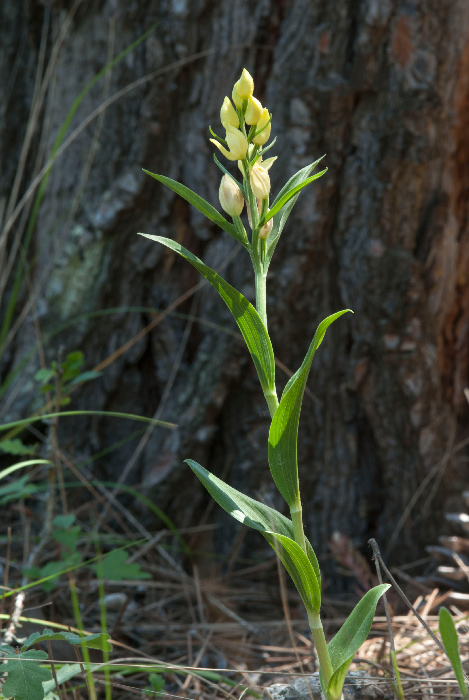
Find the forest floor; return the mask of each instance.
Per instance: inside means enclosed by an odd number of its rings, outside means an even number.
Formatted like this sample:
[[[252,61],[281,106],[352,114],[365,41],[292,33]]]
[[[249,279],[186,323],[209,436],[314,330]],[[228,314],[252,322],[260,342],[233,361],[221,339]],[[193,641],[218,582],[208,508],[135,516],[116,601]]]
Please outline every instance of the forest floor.
[[[133,530],[129,511],[115,499],[104,520],[98,516],[97,499],[85,499],[82,489],[76,489],[68,507],[68,520],[58,518],[51,533],[44,533],[42,542],[32,536],[40,527],[35,514],[22,502],[11,503],[6,510],[11,525],[10,536],[3,541],[4,586],[11,596],[2,600],[1,619],[5,633],[15,609],[20,618],[14,629],[13,645],[31,633],[49,627],[98,632],[104,629],[111,635],[113,647],[108,673],[99,667],[103,653],[92,652],[94,688],[80,675],[61,685],[60,700],[100,697],[121,700],[133,697],[204,698],[239,698],[242,692],[258,699],[272,684],[287,683],[317,670],[317,660],[299,595],[286,581],[286,574],[274,556],[252,562],[239,557],[245,533],[242,528],[231,550],[221,561],[206,544],[213,541],[214,527],[207,523],[181,531],[161,530],[145,541]],[[448,660],[411,611],[407,611],[394,591],[388,596],[398,665],[405,698],[455,698],[461,696]],[[363,645],[351,668],[368,672],[389,698],[393,697],[388,626],[380,606],[368,641]],[[429,626],[436,631],[438,623],[437,610],[449,594],[426,590],[403,572],[404,590]],[[326,581],[323,603],[325,634],[330,639],[356,603],[360,594],[339,600],[328,596]],[[14,591],[24,583],[24,562],[33,562],[35,568],[29,573],[29,581],[75,566],[54,580],[28,587],[20,607]],[[80,661],[80,654],[63,642],[53,642],[48,653],[53,655],[55,672],[65,664]],[[462,617],[458,627],[463,662],[469,656],[469,627],[465,627],[462,612],[448,606]],[[93,532],[99,523],[99,551],[114,553],[97,564],[89,563],[96,555],[98,540]],[[80,607],[74,606],[71,591],[76,587]],[[105,685],[111,681],[111,687],[105,696]]]

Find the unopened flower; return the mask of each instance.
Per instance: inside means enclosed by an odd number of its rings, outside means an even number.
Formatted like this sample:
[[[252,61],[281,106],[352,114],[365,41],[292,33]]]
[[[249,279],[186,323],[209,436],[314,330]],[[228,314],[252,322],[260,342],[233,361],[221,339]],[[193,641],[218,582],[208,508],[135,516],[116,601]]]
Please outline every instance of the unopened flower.
[[[223,154],[227,158],[232,161],[241,160],[246,157],[246,154],[248,150],[248,143],[246,138],[242,132],[228,123],[223,124],[226,130],[226,140],[228,145],[229,151],[222,146],[219,142],[214,139],[209,139]]]
[[[244,69],[240,78],[235,84],[233,88],[232,97],[234,104],[235,102],[236,107],[241,108],[244,100],[248,100],[253,93],[254,89],[254,83],[252,77],[246,69]]]
[[[257,163],[250,169],[250,184],[255,197],[260,200],[267,198],[270,192],[270,178],[267,170]]]
[[[263,160],[261,155],[259,155],[256,164],[262,164],[262,166],[265,170],[269,170],[277,159],[277,156],[269,158],[264,161]],[[244,167],[242,161],[238,161],[238,166],[242,174],[244,175]],[[248,150],[248,159],[251,157],[252,151],[254,147],[251,143]]]
[[[260,229],[259,233],[259,237],[264,239],[267,238],[272,229],[273,225],[273,218],[272,218]]]
[[[228,124],[236,128],[240,127],[239,126],[239,121],[238,116],[229,98],[226,96],[220,111],[220,117],[222,124]]]
[[[253,139],[253,143],[257,145],[264,145],[268,140],[270,136],[271,130],[271,122],[269,122],[270,116],[268,110],[264,108],[260,119],[257,124],[257,131],[258,131],[267,124],[267,126]]]
[[[263,112],[263,108],[260,102],[256,98],[251,95],[248,100],[248,103],[245,115],[245,122],[249,125],[253,125],[258,123],[262,116]]]
[[[219,189],[219,201],[224,211],[232,217],[239,216],[243,210],[244,204],[244,199],[240,189],[229,175],[226,174],[222,177]]]

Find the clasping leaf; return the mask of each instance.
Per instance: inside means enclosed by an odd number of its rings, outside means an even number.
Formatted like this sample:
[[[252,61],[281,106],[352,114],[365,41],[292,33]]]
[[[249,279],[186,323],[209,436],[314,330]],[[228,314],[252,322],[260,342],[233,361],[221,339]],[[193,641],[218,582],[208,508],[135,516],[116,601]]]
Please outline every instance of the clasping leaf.
[[[266,329],[256,310],[242,294],[229,284],[211,268],[204,264],[201,260],[175,241],[163,237],[139,233],[141,235],[164,245],[179,254],[195,267],[210,283],[220,295],[225,302],[239,326],[254,362],[264,394],[276,395],[275,382],[275,364],[273,351],[270,339]]]
[[[310,543],[306,540],[306,554],[294,540],[293,524],[290,520],[275,510],[245,495],[227,484],[193,460],[187,459],[187,463],[217,503],[227,512],[238,521],[261,532],[277,553],[293,580],[300,594],[308,612],[319,612],[321,600],[321,580],[318,562]]]
[[[144,172],[164,184],[169,188],[195,207],[210,220],[215,223],[224,230],[247,249],[249,250],[249,242],[240,235],[233,224],[229,222],[209,203],[190,189],[178,182],[168,177],[144,170]]]
[[[279,405],[274,415],[269,433],[269,463],[272,475],[279,490],[291,508],[299,504],[298,465],[297,460],[297,443],[299,422],[304,392],[310,369],[315,353],[322,341],[328,327],[339,317],[350,310],[346,309],[331,315],[321,322],[318,327],[301,367],[290,379],[285,388]]]

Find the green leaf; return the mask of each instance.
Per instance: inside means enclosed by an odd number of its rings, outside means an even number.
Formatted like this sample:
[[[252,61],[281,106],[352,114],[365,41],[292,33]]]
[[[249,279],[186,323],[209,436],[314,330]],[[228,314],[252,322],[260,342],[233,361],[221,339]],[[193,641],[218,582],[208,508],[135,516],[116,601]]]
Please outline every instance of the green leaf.
[[[47,383],[51,380],[50,379],[54,377],[55,373],[55,371],[51,369],[39,369],[34,376],[34,379],[39,382],[43,383]]]
[[[311,365],[316,351],[323,339],[327,329],[332,322],[349,310],[343,310],[328,317],[320,323],[304,360],[300,368],[290,379],[285,388],[279,405],[273,417],[269,433],[269,442],[268,455],[271,472],[278,489],[291,509],[299,504],[298,466],[297,457],[297,445],[299,421],[304,393]]]
[[[69,386],[71,386],[79,383],[83,383],[92,380],[101,376],[103,374],[100,372],[93,371],[89,371],[83,372],[70,381]]]
[[[236,520],[262,533],[269,543],[275,549],[291,576],[308,610],[319,611],[321,596],[321,580],[318,562],[310,543],[306,540],[306,554],[294,541],[293,522],[275,510],[245,495],[227,484],[193,460],[187,459],[187,463],[217,503]]]
[[[242,294],[230,285],[213,270],[207,266],[198,258],[178,243],[169,239],[157,236],[139,233],[143,236],[160,243],[173,250],[183,257],[197,269],[214,287],[228,306],[240,329],[253,359],[264,394],[275,395],[275,364],[273,351],[270,339],[266,329],[256,310]]]
[[[459,649],[459,644],[458,635],[453,618],[450,613],[445,607],[441,607],[439,613],[439,630],[446,653],[450,661],[457,679],[461,692],[464,698],[468,698],[469,695],[465,677],[462,667]]]
[[[329,681],[327,691],[327,696],[328,700],[340,700],[342,696],[342,691],[347,672],[354,657],[352,656],[344,662],[339,668],[334,671]]]
[[[147,579],[152,577],[149,573],[142,571],[140,564],[136,563],[126,563],[129,556],[127,552],[123,550],[116,550],[103,558],[100,566],[100,575],[105,579],[116,581],[127,579]],[[98,567],[93,564],[92,568],[97,571]]]
[[[269,263],[289,215],[300,194],[298,191],[283,207],[281,211],[276,214],[274,218],[272,230],[268,238],[268,244],[267,259]],[[302,169],[292,176],[280,191],[272,204],[273,207],[281,198],[287,194],[296,186],[304,182],[314,168],[325,156],[321,156],[318,160]]]
[[[55,517],[52,521],[53,526],[58,528],[65,529],[69,528],[75,521],[77,517],[73,514],[69,514],[67,515],[59,515]]]
[[[281,197],[274,201],[271,207],[265,216],[264,216],[259,224],[261,227],[283,208],[287,202],[291,199],[305,187],[322,176],[327,170],[327,168],[322,171],[318,172],[292,188]]]
[[[328,644],[328,649],[332,665],[334,672],[351,660],[368,636],[374,616],[377,604],[382,595],[391,587],[389,584],[380,584],[367,592],[356,606],[339,631]]]
[[[229,223],[215,208],[201,197],[185,186],[165,176],[152,173],[144,169],[144,172],[164,184],[173,191],[179,195],[195,207],[210,220],[215,223],[245,247],[246,247],[245,241],[241,239],[233,224]]]
[[[57,542],[65,546],[69,551],[71,553],[75,552],[81,532],[81,529],[79,525],[65,529],[60,528],[53,531],[52,534],[52,538]]]
[[[47,655],[44,651],[33,650],[18,654],[14,653],[8,656],[8,661],[1,665],[1,673],[8,673],[8,678],[4,683],[2,689],[3,698],[15,698],[15,700],[43,700],[44,696],[44,691],[42,683],[51,679],[52,675],[51,671],[40,666],[38,662],[47,659]]]
[[[73,645],[86,646],[84,647],[106,651],[112,651],[112,646],[109,641],[110,635],[103,633],[99,633],[82,636],[72,632],[55,632],[50,629],[44,629],[42,633],[36,632],[29,636],[22,646],[21,651],[25,650],[33,644],[49,641],[61,640]]]
[[[228,175],[238,187],[245,196],[244,185],[239,182],[223,165],[218,159],[216,155],[217,154],[213,154],[213,157],[216,164],[224,174]]]
[[[74,552],[68,557],[58,561],[53,561],[49,562],[42,567],[32,567],[24,572],[29,578],[42,580],[43,579],[48,579],[43,581],[42,582],[42,589],[47,592],[53,590],[61,574],[70,567],[80,564],[81,558],[79,552]]]
[[[82,674],[83,668],[83,664],[66,664],[59,669],[56,669],[56,675],[58,686],[77,675]],[[43,683],[44,695],[46,698],[56,687],[55,679],[53,679]],[[98,669],[102,670],[102,664],[96,664],[94,665],[87,665],[87,669],[92,673]]]
[[[21,440],[16,438],[17,439],[9,439],[0,441],[0,451],[12,455],[30,455],[35,452],[36,446],[34,445],[30,446],[26,446]]]
[[[290,575],[302,599],[308,613],[314,612],[319,613],[321,602],[321,594],[320,581],[317,577],[311,562],[308,557],[302,549],[293,539],[277,533],[263,532],[264,536],[276,552]]]
[[[5,505],[11,502],[25,499],[38,491],[38,487],[28,482],[29,476],[24,476],[4,486],[0,487],[0,505]]]

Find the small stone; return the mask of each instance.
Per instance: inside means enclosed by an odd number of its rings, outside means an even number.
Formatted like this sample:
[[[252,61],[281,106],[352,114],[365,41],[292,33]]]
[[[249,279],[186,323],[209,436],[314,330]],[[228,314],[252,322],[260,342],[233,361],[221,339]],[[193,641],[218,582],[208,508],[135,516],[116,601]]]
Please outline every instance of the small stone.
[[[288,685],[275,684],[271,686],[264,691],[263,700],[323,700],[324,696],[322,694],[319,678],[319,674],[316,673],[312,675],[297,679]],[[343,695],[344,700],[379,700],[385,697],[383,690],[375,683],[374,679],[367,675],[365,672],[357,671],[348,673],[345,681]]]

